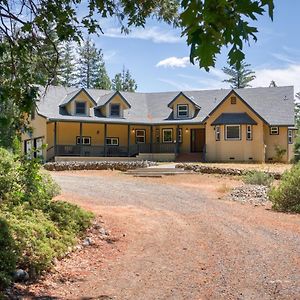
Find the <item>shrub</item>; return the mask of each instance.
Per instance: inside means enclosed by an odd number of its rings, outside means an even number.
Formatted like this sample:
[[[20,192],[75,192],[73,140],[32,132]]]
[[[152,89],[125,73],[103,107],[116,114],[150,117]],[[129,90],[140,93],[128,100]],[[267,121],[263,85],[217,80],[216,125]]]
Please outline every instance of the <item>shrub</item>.
[[[54,201],[52,199],[59,191],[59,187],[48,174],[41,171],[38,161],[34,160],[28,160],[15,156],[6,150],[0,149],[0,201],[0,245],[0,290],[9,284],[14,270],[17,267],[27,270],[31,275],[39,274],[41,271],[51,267],[53,259],[62,257],[66,252],[70,246],[74,245],[79,235],[91,225],[92,214],[83,210],[77,206],[66,202]]]
[[[251,171],[247,172],[243,179],[244,182],[248,184],[259,185],[270,186],[272,183],[274,179],[271,175],[265,172],[261,171]]]
[[[287,150],[282,147],[283,146],[277,145],[275,147],[275,162],[281,162],[283,158],[284,155],[286,154]]]
[[[284,173],[281,181],[278,187],[273,187],[269,192],[269,198],[273,205],[273,209],[280,211],[291,212],[295,212],[300,213],[300,163],[293,166],[291,170]]]
[[[295,156],[294,157],[294,162],[296,163],[300,161],[300,135],[298,135],[295,140],[294,149]]]
[[[12,275],[15,270],[16,266],[16,254],[12,251],[14,248],[14,241],[11,234],[7,223],[4,219],[0,217],[0,291],[7,286],[10,282],[12,278]],[[1,299],[1,295],[0,293],[0,297]]]

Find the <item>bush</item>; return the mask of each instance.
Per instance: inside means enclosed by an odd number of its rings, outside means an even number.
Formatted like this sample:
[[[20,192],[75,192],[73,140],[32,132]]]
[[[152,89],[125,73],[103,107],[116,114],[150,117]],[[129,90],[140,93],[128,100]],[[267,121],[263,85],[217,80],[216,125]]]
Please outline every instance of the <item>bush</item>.
[[[272,183],[274,179],[271,175],[265,172],[261,171],[250,171],[244,176],[243,181],[248,184],[259,185],[270,186]]]
[[[275,162],[282,162],[283,157],[286,153],[288,151],[282,147],[283,146],[277,145],[275,147]]]
[[[54,201],[52,199],[59,191],[59,187],[48,174],[41,171],[40,166],[37,161],[18,157],[5,150],[0,149],[0,196],[2,201],[0,203],[0,290],[9,284],[14,270],[18,267],[27,271],[32,275],[39,274],[41,271],[51,267],[53,259],[62,257],[67,251],[70,246],[74,245],[79,235],[90,226],[92,218],[92,214],[83,210],[77,206],[66,202]]]
[[[278,187],[273,187],[269,192],[269,198],[273,205],[273,209],[280,211],[300,213],[300,163],[293,166],[291,170],[284,173],[281,181]]]

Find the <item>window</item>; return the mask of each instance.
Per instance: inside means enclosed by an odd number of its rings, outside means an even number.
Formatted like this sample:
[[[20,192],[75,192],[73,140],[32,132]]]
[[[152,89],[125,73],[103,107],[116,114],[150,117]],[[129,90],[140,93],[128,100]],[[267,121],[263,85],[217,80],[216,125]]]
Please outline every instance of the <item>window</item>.
[[[155,131],[155,139],[156,143],[160,143],[160,130],[157,128]]]
[[[172,143],[172,139],[173,131],[172,129],[163,129],[163,143]]]
[[[117,117],[121,116],[120,115],[120,104],[111,104],[110,107],[110,116]]]
[[[145,130],[137,129],[135,132],[136,138],[136,142],[137,144],[144,143],[145,143],[145,134],[146,136]]]
[[[240,140],[240,125],[226,125],[225,130],[226,136],[226,140]]]
[[[81,144],[80,137],[81,136],[77,136],[76,139],[76,143],[78,144],[87,145],[91,145],[91,137],[83,136],[82,137],[82,142]]]
[[[293,131],[292,130],[288,130],[288,142],[289,144],[293,144]]]
[[[111,146],[118,146],[119,144],[119,138],[109,137],[107,138],[106,139],[106,145]]]
[[[26,140],[28,141],[24,141],[24,145],[26,157],[29,159],[31,159],[33,154],[32,151],[32,140]]]
[[[40,158],[43,157],[43,139],[41,138],[37,138],[35,141],[35,147],[36,153],[36,157]]]
[[[182,129],[180,128],[179,127],[178,131],[177,135],[178,133],[177,140],[178,138],[178,143],[182,143]]]
[[[220,126],[216,126],[215,129],[215,139],[216,141],[220,141],[221,136],[219,135],[221,135],[220,132]]]
[[[76,114],[85,115],[86,113],[86,103],[84,102],[76,102],[75,105],[75,110]]]
[[[183,118],[188,117],[188,105],[186,104],[181,104],[177,105],[177,117],[179,118]]]
[[[276,127],[272,126],[274,127],[270,127],[270,135],[278,135],[279,133],[279,129],[280,128]]]
[[[252,126],[251,125],[247,125],[246,130],[246,136],[247,140],[252,140]]]
[[[237,100],[235,96],[233,96],[229,99],[231,99],[231,104],[236,104]]]

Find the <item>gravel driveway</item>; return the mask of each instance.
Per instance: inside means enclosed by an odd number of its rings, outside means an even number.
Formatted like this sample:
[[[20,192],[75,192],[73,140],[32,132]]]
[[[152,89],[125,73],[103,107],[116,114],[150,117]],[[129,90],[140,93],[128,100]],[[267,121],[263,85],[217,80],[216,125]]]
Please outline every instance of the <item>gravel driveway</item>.
[[[239,184],[234,180],[208,175],[181,175],[156,179],[144,178],[136,178],[117,172],[92,172],[53,173],[53,177],[62,187],[62,198],[77,203],[102,215],[108,225],[121,231],[125,237],[120,243],[127,243],[124,249],[115,259],[108,259],[101,270],[97,269],[94,273],[89,275],[87,280],[68,286],[73,299],[300,299],[300,215],[291,215],[273,212],[264,208],[222,200],[218,191]],[[56,290],[65,289],[64,285]]]

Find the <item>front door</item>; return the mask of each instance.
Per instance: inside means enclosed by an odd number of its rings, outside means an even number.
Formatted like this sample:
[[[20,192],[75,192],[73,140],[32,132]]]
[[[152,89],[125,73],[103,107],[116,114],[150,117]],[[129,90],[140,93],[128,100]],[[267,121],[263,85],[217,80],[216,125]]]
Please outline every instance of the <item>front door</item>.
[[[191,152],[202,152],[205,144],[205,129],[203,128],[199,129],[191,129]]]

